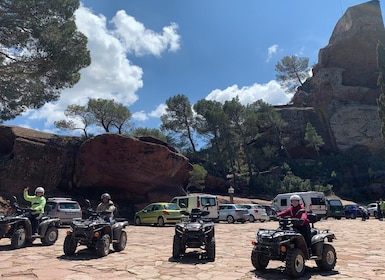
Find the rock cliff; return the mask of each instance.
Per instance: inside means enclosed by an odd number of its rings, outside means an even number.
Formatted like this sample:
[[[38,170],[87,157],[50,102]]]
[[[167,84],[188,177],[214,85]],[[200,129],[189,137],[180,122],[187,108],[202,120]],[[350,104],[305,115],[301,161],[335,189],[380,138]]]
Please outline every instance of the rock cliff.
[[[183,194],[182,189],[186,186],[192,167],[187,158],[165,143],[151,137],[137,138],[113,134],[102,134],[82,142],[79,138],[54,135],[19,127],[0,126],[0,194],[6,198],[16,194],[19,198],[25,186],[45,185],[48,196],[63,195],[67,193],[84,197],[98,199],[101,193],[107,191],[111,193],[116,200],[143,202],[155,200],[168,200],[174,196]]]
[[[376,100],[380,94],[380,89],[377,85],[378,71],[376,56],[376,48],[379,41],[385,44],[385,30],[379,1],[375,0],[349,8],[335,26],[328,45],[319,51],[319,60],[313,69],[313,76],[307,80],[294,96],[291,105],[277,107],[277,109],[290,124],[286,132],[289,138],[287,150],[294,157],[304,157],[308,151],[304,148],[304,138],[306,123],[310,122],[316,129],[318,134],[322,136],[325,144],[321,152],[332,153],[344,151],[357,146],[363,147],[369,152],[373,153],[383,148],[384,144],[381,135],[381,121],[378,116]]]

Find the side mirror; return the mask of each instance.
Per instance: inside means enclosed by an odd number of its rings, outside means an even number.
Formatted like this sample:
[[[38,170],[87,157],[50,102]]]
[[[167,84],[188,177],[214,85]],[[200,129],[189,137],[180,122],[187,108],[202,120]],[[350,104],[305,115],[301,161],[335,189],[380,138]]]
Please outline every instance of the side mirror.
[[[16,196],[12,196],[13,199],[16,204],[17,202],[17,197]]]
[[[182,208],[187,208],[187,206],[183,203],[181,203],[180,206]]]

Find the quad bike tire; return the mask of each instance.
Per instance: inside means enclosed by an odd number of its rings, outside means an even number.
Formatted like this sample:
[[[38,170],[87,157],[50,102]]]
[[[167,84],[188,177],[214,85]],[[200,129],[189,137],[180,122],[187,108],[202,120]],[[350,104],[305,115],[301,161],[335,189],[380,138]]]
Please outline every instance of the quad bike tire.
[[[206,249],[207,259],[210,261],[215,261],[216,249],[215,238],[211,238],[206,245]]]
[[[298,248],[292,248],[287,252],[286,261],[286,265],[285,270],[286,274],[295,278],[301,277],[304,274],[305,270],[305,258],[303,252]]]
[[[322,259],[320,260],[316,260],[316,263],[317,265],[321,270],[328,271],[332,270],[335,267],[337,259],[336,252],[333,246],[329,244],[324,244],[323,246]]]
[[[18,249],[24,247],[26,244],[27,240],[26,232],[24,228],[20,228],[15,231],[11,238],[11,248],[14,249]]]
[[[52,245],[57,241],[58,237],[58,229],[55,227],[51,227],[53,226],[49,227],[48,228],[43,238],[41,238],[41,240],[42,244],[46,246],[50,246]]]
[[[173,245],[172,256],[174,259],[179,258],[182,252],[182,242],[180,237],[176,235],[174,235],[173,241]]]
[[[256,247],[254,247],[251,254],[251,259],[252,265],[253,265],[255,269],[260,271],[265,270],[268,265],[269,261],[269,259],[263,256],[257,252]]]
[[[125,249],[127,241],[127,235],[125,231],[122,231],[120,235],[120,237],[117,243],[113,243],[113,249],[117,252],[123,251]]]
[[[65,238],[63,245],[63,250],[65,255],[69,256],[74,255],[77,247],[77,241],[72,238],[71,235],[67,235]]]
[[[105,234],[97,241],[96,246],[96,252],[98,256],[103,257],[108,255],[109,254],[110,246],[110,241],[111,243],[110,236],[107,234]]]

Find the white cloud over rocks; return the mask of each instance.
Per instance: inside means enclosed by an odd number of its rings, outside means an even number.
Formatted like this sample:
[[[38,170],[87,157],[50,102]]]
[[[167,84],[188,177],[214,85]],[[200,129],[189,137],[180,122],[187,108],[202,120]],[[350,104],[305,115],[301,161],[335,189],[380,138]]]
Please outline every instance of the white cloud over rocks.
[[[265,84],[255,84],[251,86],[245,86],[239,89],[238,85],[233,85],[223,90],[219,89],[214,90],[205,98],[208,100],[214,100],[223,103],[228,100],[232,100],[234,98],[238,96],[240,103],[244,105],[250,104],[256,101],[261,99],[265,102],[271,105],[282,105],[286,104],[290,101],[294,94],[286,94],[284,90],[280,86],[278,82],[273,80]]]
[[[71,104],[86,105],[90,98],[114,99],[126,106],[130,106],[138,100],[137,91],[143,87],[143,71],[141,67],[132,64],[128,57],[130,55],[141,55],[148,54],[156,56],[160,56],[162,52],[178,50],[180,37],[177,33],[178,26],[173,23],[169,26],[163,27],[163,33],[159,34],[145,28],[143,24],[137,21],[131,16],[127,15],[125,11],[118,11],[111,21],[113,25],[112,30],[107,29],[107,19],[102,14],[96,15],[88,8],[81,6],[75,13],[78,30],[88,38],[88,47],[91,57],[91,65],[81,70],[81,80],[72,88],[63,90],[60,99],[56,102],[47,104],[38,110],[30,110],[24,115],[27,119],[45,121],[45,129],[53,129],[53,122],[64,118],[64,110]],[[132,114],[139,119],[145,120],[148,116],[142,112]],[[153,112],[148,115],[153,116]]]

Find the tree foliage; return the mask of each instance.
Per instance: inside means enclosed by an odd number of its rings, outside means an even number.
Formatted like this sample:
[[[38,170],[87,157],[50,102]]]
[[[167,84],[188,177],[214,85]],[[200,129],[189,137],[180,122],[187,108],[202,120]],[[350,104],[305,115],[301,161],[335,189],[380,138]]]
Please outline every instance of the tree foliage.
[[[63,120],[55,121],[54,123],[57,128],[69,130],[82,129],[87,138],[87,129],[91,124],[103,128],[105,132],[111,132],[115,129],[119,134],[123,134],[129,127],[129,121],[132,115],[129,109],[122,104],[114,101],[115,100],[97,99],[90,99],[88,102],[87,107],[78,105],[69,105],[63,114],[71,119],[67,120]],[[77,123],[82,123],[83,127],[77,127]],[[73,121],[77,119],[77,122]]]
[[[319,135],[318,134],[314,126],[309,122],[308,122],[306,126],[305,139],[308,143],[307,145],[308,147],[312,147],[317,153],[318,156],[319,154],[320,147],[324,146],[325,143],[324,142],[321,136]]]
[[[166,100],[166,104],[167,106],[165,114],[161,116],[162,125],[161,126],[161,130],[167,132],[172,132],[176,133],[180,136],[181,142],[186,141],[190,144],[193,152],[196,152],[195,142],[193,138],[193,131],[195,128],[195,120],[193,114],[192,107],[188,98],[188,97],[182,94],[180,94]]]
[[[309,68],[308,66],[309,58],[303,57],[298,57],[293,55],[291,56],[286,56],[280,61],[276,63],[275,69],[277,73],[276,78],[285,89],[286,92],[294,92],[298,86],[302,86],[304,82],[309,76]]]
[[[79,81],[80,77],[79,70],[90,64],[90,54],[86,47],[87,39],[83,34],[77,31],[74,19],[74,13],[79,6],[79,0],[1,0],[0,5],[0,120],[10,120],[30,108],[36,109],[42,107],[45,103],[57,100],[60,96],[60,91],[65,88],[71,87]]]

